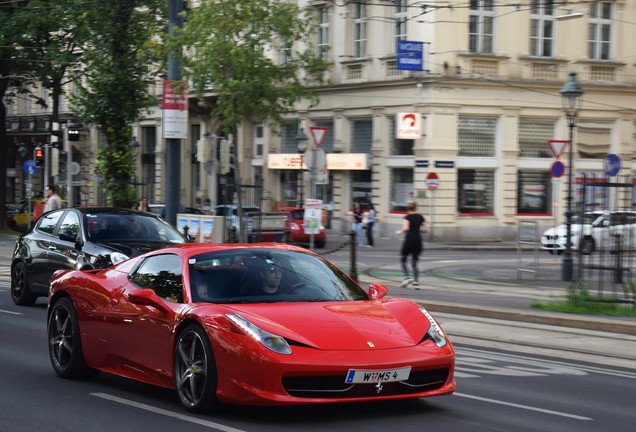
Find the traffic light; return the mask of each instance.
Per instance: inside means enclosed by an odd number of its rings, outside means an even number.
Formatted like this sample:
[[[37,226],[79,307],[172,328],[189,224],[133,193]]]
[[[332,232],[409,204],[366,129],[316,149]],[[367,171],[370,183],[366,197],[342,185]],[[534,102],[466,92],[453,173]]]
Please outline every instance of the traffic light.
[[[196,151],[197,149],[196,157],[197,161],[201,163],[208,162],[210,159],[211,153],[211,149],[207,139],[199,139],[196,144]]]
[[[225,174],[229,173],[230,169],[230,145],[226,139],[221,139],[219,144],[220,146],[219,174]]]
[[[35,153],[34,151],[35,157],[35,161],[37,166],[43,166],[45,161],[44,160],[44,152],[42,148],[38,146],[38,147],[35,148]]]
[[[53,122],[52,126],[51,137],[50,142],[52,147],[58,149],[63,147],[63,145],[64,131],[59,128],[59,123],[57,122]]]
[[[80,129],[76,128],[68,128],[67,132],[68,134],[68,140],[71,141],[80,141]]]

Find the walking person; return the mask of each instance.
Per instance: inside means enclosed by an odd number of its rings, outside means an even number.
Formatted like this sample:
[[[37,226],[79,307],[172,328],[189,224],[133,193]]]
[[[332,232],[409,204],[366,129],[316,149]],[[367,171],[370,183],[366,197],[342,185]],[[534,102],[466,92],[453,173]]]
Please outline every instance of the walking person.
[[[372,248],[374,247],[373,228],[376,220],[377,214],[373,204],[370,202],[368,210],[366,214],[366,226],[367,246]]]
[[[423,248],[421,233],[428,233],[428,225],[424,217],[420,214],[416,212],[417,204],[415,200],[409,200],[407,204],[408,213],[403,219],[402,225],[401,229],[397,230],[396,234],[405,234],[403,242],[401,247],[400,258],[401,267],[404,275],[404,279],[400,286],[403,288],[412,283],[413,289],[419,289],[417,263]],[[406,262],[409,256],[411,257],[412,278],[410,277]]]
[[[352,228],[356,235],[358,246],[363,246],[363,212],[361,206],[359,202],[355,202],[353,212]]]
[[[45,213],[52,210],[56,210],[62,208],[62,203],[61,199],[57,193],[56,194],[56,189],[55,185],[49,184],[45,189],[45,199],[46,199],[44,208],[43,212]]]
[[[135,208],[136,210],[141,211],[150,212],[148,205],[148,201],[146,197],[142,197],[138,202],[136,207]]]

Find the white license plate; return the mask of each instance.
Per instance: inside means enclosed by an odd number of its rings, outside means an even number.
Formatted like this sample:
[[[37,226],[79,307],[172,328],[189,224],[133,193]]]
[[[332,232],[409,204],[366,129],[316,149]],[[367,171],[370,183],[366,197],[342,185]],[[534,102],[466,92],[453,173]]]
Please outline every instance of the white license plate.
[[[345,381],[345,383],[367,383],[388,382],[403,381],[409,378],[411,367],[403,367],[405,368],[378,370],[364,370],[350,369],[347,374]]]

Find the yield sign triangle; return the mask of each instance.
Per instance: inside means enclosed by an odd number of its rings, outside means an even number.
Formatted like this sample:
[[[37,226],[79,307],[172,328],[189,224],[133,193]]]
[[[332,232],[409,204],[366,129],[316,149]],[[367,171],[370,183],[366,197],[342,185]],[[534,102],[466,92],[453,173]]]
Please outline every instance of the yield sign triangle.
[[[568,146],[569,142],[568,140],[548,140],[548,146],[549,144],[551,150],[554,157],[558,160],[563,153],[565,149]]]
[[[309,128],[317,148],[321,148],[321,145],[324,138],[328,129],[327,127],[320,127],[312,126]]]

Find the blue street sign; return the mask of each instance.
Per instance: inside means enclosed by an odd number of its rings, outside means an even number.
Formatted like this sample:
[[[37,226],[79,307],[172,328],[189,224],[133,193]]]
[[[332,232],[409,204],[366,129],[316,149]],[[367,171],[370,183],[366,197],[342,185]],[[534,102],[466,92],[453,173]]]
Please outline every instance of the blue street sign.
[[[23,169],[26,174],[30,174],[31,175],[36,174],[38,170],[36,165],[34,161],[32,160],[28,160],[24,162]]]
[[[412,70],[419,71],[423,70],[423,42],[418,42],[402,40],[397,40],[397,70]]]
[[[604,160],[604,169],[606,177],[612,177],[617,175],[620,170],[621,166],[621,161],[619,156],[615,154],[608,154]]]
[[[435,161],[435,168],[454,168],[454,162],[452,161]]]
[[[415,160],[415,167],[420,168],[428,168],[429,164],[428,160]]]
[[[551,173],[552,177],[557,178],[559,178],[563,175],[565,171],[565,167],[563,163],[559,161],[556,161],[552,164],[551,169]]]

